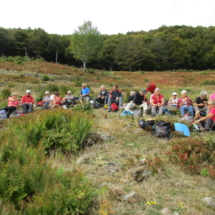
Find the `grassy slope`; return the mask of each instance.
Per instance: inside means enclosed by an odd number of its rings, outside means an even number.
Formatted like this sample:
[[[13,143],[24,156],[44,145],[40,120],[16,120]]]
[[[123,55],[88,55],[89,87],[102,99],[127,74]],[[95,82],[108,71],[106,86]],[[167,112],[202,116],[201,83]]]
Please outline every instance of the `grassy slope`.
[[[215,213],[212,209],[208,208],[202,203],[201,198],[208,196],[215,197],[214,183],[211,179],[200,176],[194,176],[186,174],[180,168],[169,163],[165,153],[169,147],[168,141],[161,139],[152,138],[148,132],[137,129],[137,118],[119,117],[119,113],[111,113],[107,115],[106,110],[100,109],[95,111],[96,122],[93,130],[110,133],[115,139],[108,141],[101,145],[95,145],[78,154],[79,157],[86,153],[90,158],[90,162],[79,166],[96,187],[108,187],[106,192],[98,199],[104,211],[99,213],[104,215],[106,210],[115,214],[143,214],[152,215],[159,214],[161,208],[168,207],[174,211],[181,211],[182,214],[203,214],[207,211],[209,215]],[[0,71],[1,81],[4,85],[0,86],[0,90],[10,86],[12,91],[18,91],[22,96],[26,88],[31,88],[35,97],[39,88],[48,82],[41,82],[41,74],[50,74],[54,76],[55,81],[49,83],[64,84],[69,80],[68,89],[73,89],[77,96],[80,88],[75,86],[75,82],[78,78],[89,84],[94,95],[98,92],[100,84],[105,84],[110,90],[112,83],[117,83],[123,91],[127,93],[133,89],[138,90],[143,88],[146,80],[156,84],[160,88],[166,99],[168,99],[173,91],[179,92],[183,89],[188,90],[189,96],[193,99],[197,96],[201,90],[206,90],[210,94],[215,90],[210,86],[200,86],[201,81],[214,79],[215,72],[195,72],[189,73],[185,72],[181,73],[175,72],[148,72],[144,73],[114,72],[104,74],[100,71],[95,71],[95,74],[84,73],[79,70],[75,71],[70,67],[47,63],[33,62],[29,62],[24,65],[16,65],[12,63],[8,63],[0,64]],[[158,168],[158,173],[150,177],[139,184],[132,178],[128,172],[131,168],[139,166],[139,160],[143,158],[151,159],[156,156],[159,156],[163,162],[162,168]],[[77,155],[71,159],[65,158],[59,154],[56,158],[52,158],[53,165],[58,166],[62,166],[69,171],[76,163]],[[136,190],[141,199],[131,203],[124,202],[122,199],[124,195]],[[116,166],[112,168],[106,165],[109,162],[117,162]],[[158,204],[154,206],[150,206],[145,203],[149,201],[154,201]],[[185,208],[179,207],[182,202]],[[22,77],[23,72],[26,76]],[[36,73],[39,77],[35,76]]]

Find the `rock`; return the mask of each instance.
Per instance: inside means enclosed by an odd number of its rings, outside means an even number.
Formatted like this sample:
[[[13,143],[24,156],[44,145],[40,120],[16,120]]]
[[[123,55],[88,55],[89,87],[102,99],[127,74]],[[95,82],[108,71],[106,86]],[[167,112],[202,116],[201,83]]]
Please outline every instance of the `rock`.
[[[204,197],[206,198],[202,198],[202,200],[206,205],[206,206],[215,208],[215,202],[213,198],[211,197]]]
[[[146,164],[146,159],[141,159],[140,161],[140,165],[142,165]]]
[[[79,157],[76,162],[78,164],[88,163],[90,160],[89,156],[85,155],[80,157]]]
[[[161,214],[166,215],[171,215],[172,213],[170,209],[166,207],[167,208],[163,208],[161,211]]]
[[[109,140],[114,140],[114,139],[111,135],[110,133],[96,132],[93,133],[99,134],[104,141]]]
[[[139,194],[135,192],[131,192],[131,193],[124,196],[123,199],[125,201],[129,203],[136,202],[139,200],[140,200],[140,198]]]
[[[87,147],[93,146],[94,144],[98,144],[103,143],[103,137],[102,139],[101,135],[96,132],[93,132],[89,134],[88,135],[84,140],[82,144],[82,148],[85,149]]]
[[[121,196],[125,193],[124,192],[121,188],[110,188],[109,191],[110,194],[114,196]]]
[[[149,176],[149,171],[147,169],[146,170],[144,166],[139,166],[141,167],[136,167],[128,170],[128,172],[127,170],[128,174],[130,174],[135,181],[139,182],[143,181],[143,180],[148,178]]]
[[[132,133],[138,133],[142,131],[142,130],[143,129],[139,128],[137,129]]]

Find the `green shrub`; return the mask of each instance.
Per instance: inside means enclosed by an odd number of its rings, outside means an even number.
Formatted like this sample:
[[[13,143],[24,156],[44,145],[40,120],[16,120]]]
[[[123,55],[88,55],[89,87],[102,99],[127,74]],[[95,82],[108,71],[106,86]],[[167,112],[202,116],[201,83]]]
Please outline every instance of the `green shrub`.
[[[95,74],[95,71],[93,70],[88,69],[87,72],[91,74]]]
[[[90,131],[92,124],[92,119],[83,113],[73,112],[66,110],[59,109],[40,112],[35,113],[18,118],[11,119],[6,129],[0,133],[1,142],[0,147],[0,199],[1,203],[0,214],[24,214],[28,215],[35,214],[45,214],[49,215],[58,214],[86,214],[91,204],[96,192],[92,187],[89,181],[85,178],[83,172],[79,169],[66,172],[62,167],[58,168],[53,168],[49,161],[47,161],[47,153],[48,149],[58,148],[63,151],[76,150],[81,147],[83,141]],[[13,130],[13,135],[10,134]]]
[[[10,89],[6,88],[7,89],[3,89],[1,92],[1,95],[3,99],[7,99],[11,94],[11,93]]]
[[[9,82],[8,87],[13,88],[11,87],[15,87],[15,84],[11,83],[10,84]]]
[[[41,79],[43,81],[49,81],[50,79],[47,75],[43,75]]]
[[[72,71],[77,72],[77,68],[74,66],[71,67]]]
[[[60,90],[58,89],[60,89],[58,85],[53,84],[49,84],[46,86],[46,90],[51,92],[58,91]]]
[[[215,80],[206,80],[200,83],[202,85],[215,85]]]

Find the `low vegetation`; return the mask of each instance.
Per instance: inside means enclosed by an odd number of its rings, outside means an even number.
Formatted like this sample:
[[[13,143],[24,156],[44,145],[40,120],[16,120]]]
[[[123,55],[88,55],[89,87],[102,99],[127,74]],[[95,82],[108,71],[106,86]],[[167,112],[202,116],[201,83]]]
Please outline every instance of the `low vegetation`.
[[[92,109],[89,104],[80,104],[69,110],[59,109],[41,111],[36,109],[34,113],[0,122],[0,214],[51,214],[128,215],[161,215],[161,209],[168,207],[172,214],[193,215],[214,214],[214,208],[204,204],[202,197],[214,197],[214,173],[215,169],[214,150],[214,134],[201,135],[192,131],[192,137],[188,138],[174,133],[174,128],[173,124],[179,120],[179,114],[177,110],[172,116],[167,115],[156,117],[155,120],[162,120],[170,122],[173,136],[171,140],[155,137],[150,131],[139,128],[139,120],[147,119],[130,116],[120,116],[121,111],[114,113],[107,113],[106,109]],[[30,89],[36,100],[41,101],[47,89],[51,92],[58,91],[63,97],[68,89],[77,97],[80,93],[81,83],[86,82],[92,92],[91,99],[96,95],[103,83],[109,91],[113,84],[118,84],[123,93],[125,103],[131,90],[137,91],[145,87],[145,82],[149,81],[159,87],[166,101],[175,90],[180,97],[180,92],[185,89],[193,101],[203,89],[210,94],[214,93],[213,85],[201,85],[203,81],[213,80],[215,72],[211,70],[203,71],[147,72],[121,72],[93,70],[93,74],[85,73],[80,69],[74,67],[51,63],[31,60],[19,64],[7,61],[0,63],[0,95],[0,106],[3,107],[9,94],[16,91],[20,97],[24,94],[26,89]],[[95,142],[95,138],[102,139],[98,136],[103,134],[104,141]],[[51,80],[44,80],[44,76],[49,78]]]

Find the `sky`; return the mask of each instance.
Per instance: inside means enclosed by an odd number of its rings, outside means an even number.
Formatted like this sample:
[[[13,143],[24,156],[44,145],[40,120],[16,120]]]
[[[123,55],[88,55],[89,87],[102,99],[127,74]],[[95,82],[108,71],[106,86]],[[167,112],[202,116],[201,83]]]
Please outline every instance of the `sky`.
[[[126,33],[129,31],[148,31],[152,29],[156,29],[163,25],[170,26],[174,25],[203,26],[215,26],[215,0],[128,0],[57,0],[1,0],[0,5],[0,27],[9,28],[21,28],[25,29],[31,27],[32,29],[40,27],[49,33],[60,34],[72,34],[77,27],[89,20],[97,27],[101,34],[111,34]]]

